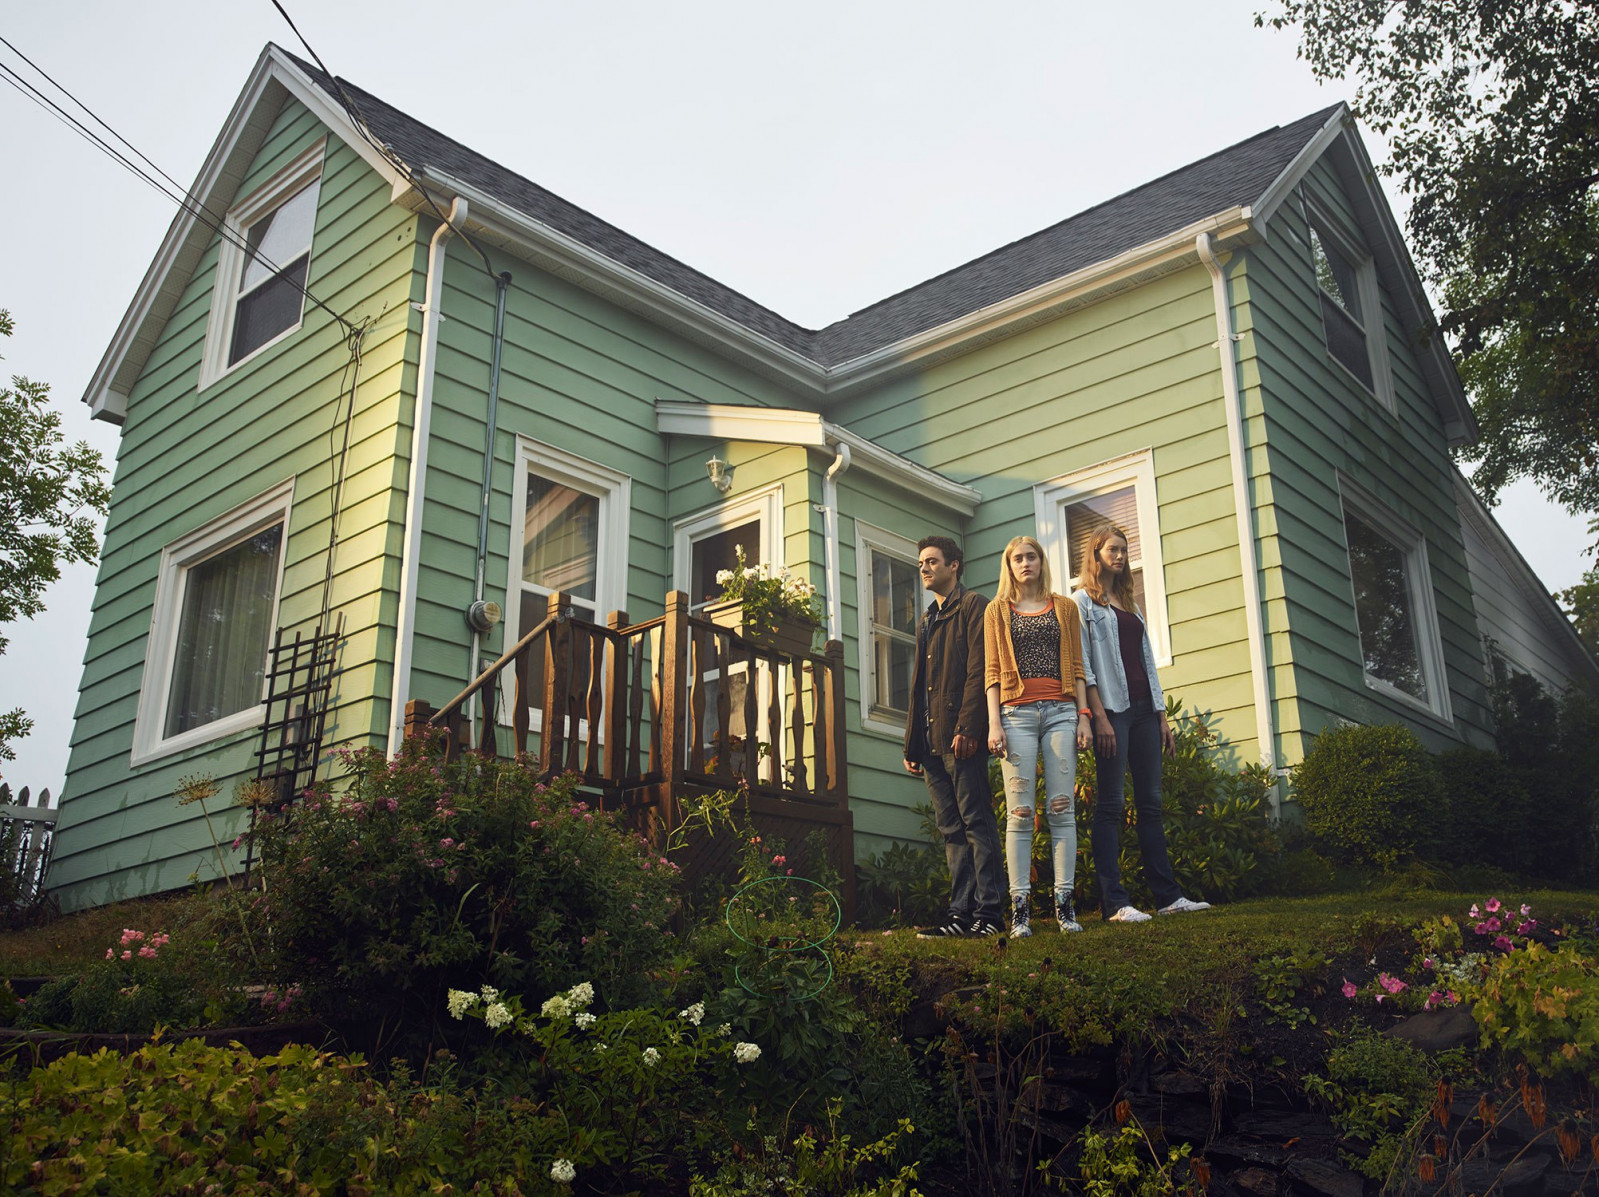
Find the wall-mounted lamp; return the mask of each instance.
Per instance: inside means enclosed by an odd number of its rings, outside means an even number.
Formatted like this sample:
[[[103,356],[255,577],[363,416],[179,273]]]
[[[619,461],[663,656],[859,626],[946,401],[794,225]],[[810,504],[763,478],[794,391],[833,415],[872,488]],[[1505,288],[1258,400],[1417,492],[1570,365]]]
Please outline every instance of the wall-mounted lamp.
[[[728,463],[714,455],[705,464],[710,481],[719,492],[725,494],[729,491],[732,485],[732,480],[727,471]]]

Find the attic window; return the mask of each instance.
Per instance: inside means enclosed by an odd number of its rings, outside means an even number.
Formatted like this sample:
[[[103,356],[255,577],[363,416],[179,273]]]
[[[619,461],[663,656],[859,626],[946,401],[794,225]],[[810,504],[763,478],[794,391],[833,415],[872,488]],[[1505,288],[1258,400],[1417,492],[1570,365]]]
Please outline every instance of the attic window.
[[[319,142],[228,212],[218,250],[216,278],[200,387],[210,384],[301,326],[324,156],[324,144]]]
[[[1330,356],[1390,409],[1394,407],[1382,334],[1381,303],[1373,262],[1356,248],[1353,242],[1336,232],[1331,222],[1312,213],[1309,225],[1309,241],[1318,291],[1326,345]]]

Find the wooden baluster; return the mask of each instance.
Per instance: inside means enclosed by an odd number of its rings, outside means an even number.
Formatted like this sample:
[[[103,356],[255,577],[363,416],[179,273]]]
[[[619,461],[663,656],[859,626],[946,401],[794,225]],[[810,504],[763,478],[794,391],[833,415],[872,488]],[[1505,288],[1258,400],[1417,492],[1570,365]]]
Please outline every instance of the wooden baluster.
[[[702,775],[705,771],[704,738],[704,724],[706,704],[703,655],[703,649],[706,633],[700,628],[690,628],[688,638],[691,654],[689,682],[691,689],[689,708],[689,769],[691,774]]]
[[[767,742],[770,746],[771,773],[770,785],[779,792],[787,789],[782,764],[785,754],[783,742],[782,700],[783,696],[781,662],[775,652],[768,652],[764,654],[768,680],[768,703],[765,726]]]
[[[795,795],[801,797],[808,796],[805,744],[805,721],[803,705],[804,673],[804,658],[791,658],[791,677],[793,701],[791,723],[793,751],[792,789]]]
[[[569,648],[571,637],[569,624],[565,620],[550,625],[544,644],[545,669],[540,761],[542,774],[551,775],[561,770],[564,754],[564,736],[568,699]],[[570,609],[570,605],[562,591],[548,596],[548,615],[557,616]]]
[[[610,647],[604,697],[605,715],[605,737],[603,774],[610,785],[619,785],[626,771],[627,721],[630,638],[618,634],[607,638]],[[626,611],[617,610],[610,613],[606,625],[617,634],[628,624]]]
[[[660,654],[656,660],[658,683],[655,696],[658,704],[660,736],[652,741],[652,750],[657,749],[662,784],[659,791],[662,799],[655,813],[660,836],[667,836],[677,827],[677,814],[673,795],[682,769],[685,730],[683,706],[686,676],[688,646],[687,639],[689,598],[686,592],[675,590],[667,594]]]
[[[478,750],[486,756],[497,756],[496,719],[496,699],[498,675],[490,674],[480,691],[482,702],[482,724],[479,739]]]
[[[597,629],[584,629],[588,642],[588,683],[585,707],[588,727],[584,753],[584,778],[593,785],[609,776],[601,757],[601,735],[604,713],[604,692],[608,677],[605,663],[606,639]]]
[[[831,714],[828,744],[828,768],[830,797],[836,805],[847,806],[849,798],[848,788],[847,739],[844,731],[846,706],[844,652],[843,641],[828,640],[823,650],[827,660],[827,697]]]
[[[626,719],[627,735],[626,778],[636,782],[640,775],[643,727],[644,683],[644,670],[646,643],[654,632],[631,636],[625,643],[626,661],[629,670]],[[650,761],[653,766],[653,747]]]
[[[514,659],[515,679],[515,693],[513,715],[513,725],[517,756],[527,755],[531,720],[529,708],[532,698],[531,665],[532,649],[531,644],[522,649]]]
[[[458,759],[464,734],[463,728],[464,722],[459,707],[449,713],[445,720],[446,724],[447,736],[445,748],[445,758],[447,763]]]
[[[759,680],[756,648],[751,644],[746,646],[744,657],[746,685],[743,714],[744,718],[744,755],[742,770],[746,785],[754,789],[759,783],[759,743],[761,739],[757,713],[758,709],[757,693]]]
[[[807,671],[810,675],[813,717],[811,733],[813,770],[813,793],[819,797],[825,793],[829,784],[827,764],[827,744],[829,737],[830,711],[823,697],[824,681],[817,660],[808,657],[806,663]]]
[[[732,764],[733,752],[731,730],[731,670],[734,654],[733,633],[719,631],[712,634],[715,671],[717,675],[717,743],[715,775],[726,784],[731,785],[734,779]]]
[[[568,622],[568,635],[566,643],[567,677],[567,697],[566,758],[564,768],[566,772],[581,772],[581,723],[585,710],[584,694],[580,693],[578,663],[588,658],[588,632]]]

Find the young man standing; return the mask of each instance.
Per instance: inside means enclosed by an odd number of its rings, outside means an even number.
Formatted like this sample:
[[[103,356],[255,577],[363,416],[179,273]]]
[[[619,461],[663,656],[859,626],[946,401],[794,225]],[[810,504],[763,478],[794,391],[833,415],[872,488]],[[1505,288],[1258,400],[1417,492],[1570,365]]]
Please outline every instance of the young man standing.
[[[912,685],[912,706],[904,747],[905,769],[925,779],[945,847],[952,892],[947,916],[939,926],[919,932],[921,939],[1002,934],[1003,871],[1001,850],[988,779],[987,724],[983,621],[988,599],[961,586],[962,552],[949,537],[930,536],[920,540],[918,566],[923,586],[934,598],[918,623],[916,667]]]

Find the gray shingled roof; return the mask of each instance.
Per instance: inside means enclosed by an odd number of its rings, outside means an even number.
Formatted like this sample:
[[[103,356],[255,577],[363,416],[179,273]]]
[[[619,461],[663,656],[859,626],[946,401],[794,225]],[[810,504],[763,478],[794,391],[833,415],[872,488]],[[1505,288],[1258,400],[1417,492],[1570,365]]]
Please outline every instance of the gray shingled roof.
[[[1268,130],[885,299],[817,331],[800,326],[424,124],[347,81],[339,80],[373,133],[418,172],[437,170],[576,240],[599,253],[826,367],[844,362],[935,327],[1151,241],[1214,214],[1254,203],[1326,122],[1336,106]],[[329,77],[312,64],[293,59],[337,105],[340,98]]]

